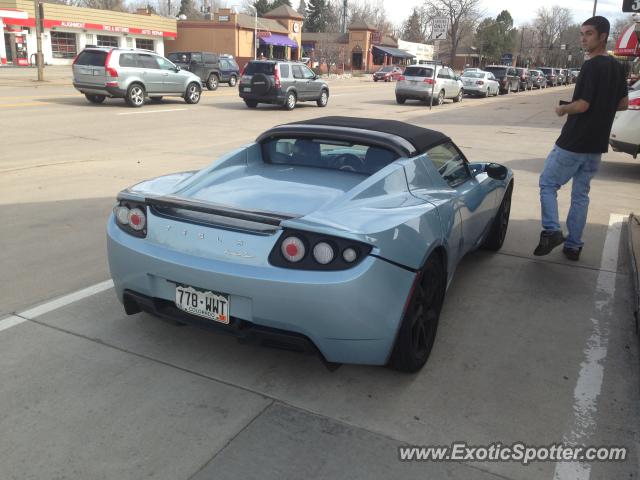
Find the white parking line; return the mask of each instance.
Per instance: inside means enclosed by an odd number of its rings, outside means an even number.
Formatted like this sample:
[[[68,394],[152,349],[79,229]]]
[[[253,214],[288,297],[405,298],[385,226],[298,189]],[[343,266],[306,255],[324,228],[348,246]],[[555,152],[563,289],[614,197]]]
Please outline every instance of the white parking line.
[[[0,331],[4,330],[29,320],[34,319],[40,316],[62,307],[109,289],[113,287],[113,282],[111,279],[61,297],[45,303],[31,309],[16,313],[16,315],[9,316],[0,320]]]
[[[125,115],[144,114],[159,113],[168,112],[172,112],[188,110],[187,108],[181,108],[177,109],[172,109],[150,110],[134,112],[118,113],[115,115]]]
[[[611,214],[601,259],[600,271],[598,275],[595,296],[594,315],[590,320],[594,328],[584,350],[584,355],[574,392],[573,416],[570,422],[568,433],[564,435],[563,443],[578,446],[586,445],[596,428],[597,401],[602,389],[604,373],[604,362],[606,358],[609,339],[610,323],[613,313],[613,306],[621,229],[626,215]],[[591,471],[591,464],[574,462],[557,462],[554,474],[554,480],[589,480]]]

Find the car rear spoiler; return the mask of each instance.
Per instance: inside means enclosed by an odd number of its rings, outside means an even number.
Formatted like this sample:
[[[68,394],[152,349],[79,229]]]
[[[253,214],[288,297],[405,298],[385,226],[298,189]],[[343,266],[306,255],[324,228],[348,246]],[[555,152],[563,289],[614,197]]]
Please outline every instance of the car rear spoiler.
[[[242,210],[224,205],[200,201],[172,195],[165,196],[145,196],[143,202],[158,216],[174,219],[191,223],[227,227],[262,234],[270,234],[280,229],[282,222],[298,217],[288,214],[250,210]],[[124,191],[117,199],[122,200],[135,200],[140,198],[134,194],[129,199]]]

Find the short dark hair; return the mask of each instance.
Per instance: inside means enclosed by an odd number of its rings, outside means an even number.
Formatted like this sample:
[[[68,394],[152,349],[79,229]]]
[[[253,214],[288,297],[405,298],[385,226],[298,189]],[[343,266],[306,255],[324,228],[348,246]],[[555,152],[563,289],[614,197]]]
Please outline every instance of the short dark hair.
[[[605,17],[601,16],[593,16],[585,21],[581,26],[591,26],[595,27],[595,28],[598,33],[598,35],[605,34],[608,36],[610,32],[610,23]]]

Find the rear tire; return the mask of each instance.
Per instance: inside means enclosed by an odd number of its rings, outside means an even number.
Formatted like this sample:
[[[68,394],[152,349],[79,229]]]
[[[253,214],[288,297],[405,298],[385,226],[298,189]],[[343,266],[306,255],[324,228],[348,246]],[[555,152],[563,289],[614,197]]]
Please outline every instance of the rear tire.
[[[104,102],[106,96],[102,95],[92,94],[85,94],[85,96],[89,102],[96,104],[100,104]]]
[[[511,200],[513,188],[513,182],[511,182],[507,188],[501,204],[491,225],[489,232],[483,242],[482,247],[487,250],[496,251],[500,250],[504,242],[508,227],[510,212]]]
[[[284,108],[289,111],[294,109],[296,105],[297,101],[296,94],[293,92],[288,92],[285,99]]]
[[[405,104],[406,100],[406,98],[401,96],[396,96],[396,100],[397,104]]]
[[[244,101],[247,107],[250,108],[256,108],[258,104],[258,102],[254,100],[247,100],[245,99]]]
[[[397,370],[411,373],[419,371],[425,364],[431,352],[435,338],[441,309],[444,299],[446,288],[446,273],[441,255],[435,254],[430,256],[420,273],[420,279],[416,281],[414,288],[398,332],[390,360],[390,365]]]
[[[217,89],[219,85],[219,79],[217,75],[215,74],[210,74],[206,82],[206,85],[207,89],[213,91]]]
[[[229,86],[231,87],[235,87],[237,83],[237,77],[234,75],[232,75],[229,80]]]
[[[317,106],[322,108],[327,106],[329,97],[328,91],[323,89],[320,97],[317,101]]]
[[[463,98],[463,93],[464,95],[463,88],[462,90],[461,88],[459,93],[455,98],[454,96],[453,102],[456,103],[461,102]]]
[[[145,92],[144,88],[141,84],[135,83],[129,86],[126,93],[125,100],[130,107],[137,108],[141,107],[144,103],[145,99]]]
[[[436,105],[440,106],[441,105],[444,103],[445,95],[445,94],[444,90],[441,90],[438,95],[436,103]]]

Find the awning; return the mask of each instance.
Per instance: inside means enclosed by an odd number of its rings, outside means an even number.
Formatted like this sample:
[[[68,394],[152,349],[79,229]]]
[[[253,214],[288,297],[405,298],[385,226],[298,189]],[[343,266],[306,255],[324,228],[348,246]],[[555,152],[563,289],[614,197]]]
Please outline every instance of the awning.
[[[295,48],[299,47],[298,46],[297,42],[286,35],[280,34],[273,34],[266,37],[260,37],[260,43],[264,45],[285,46]]]
[[[640,56],[640,52],[638,36],[638,31],[636,31],[636,23],[626,26],[616,44],[614,51],[614,55],[621,56]],[[638,25],[639,30],[640,32],[640,25]]]
[[[393,57],[406,59],[415,58],[415,55],[411,54],[404,50],[398,49],[398,48],[378,46],[374,46],[374,48],[379,50],[384,53]]]

